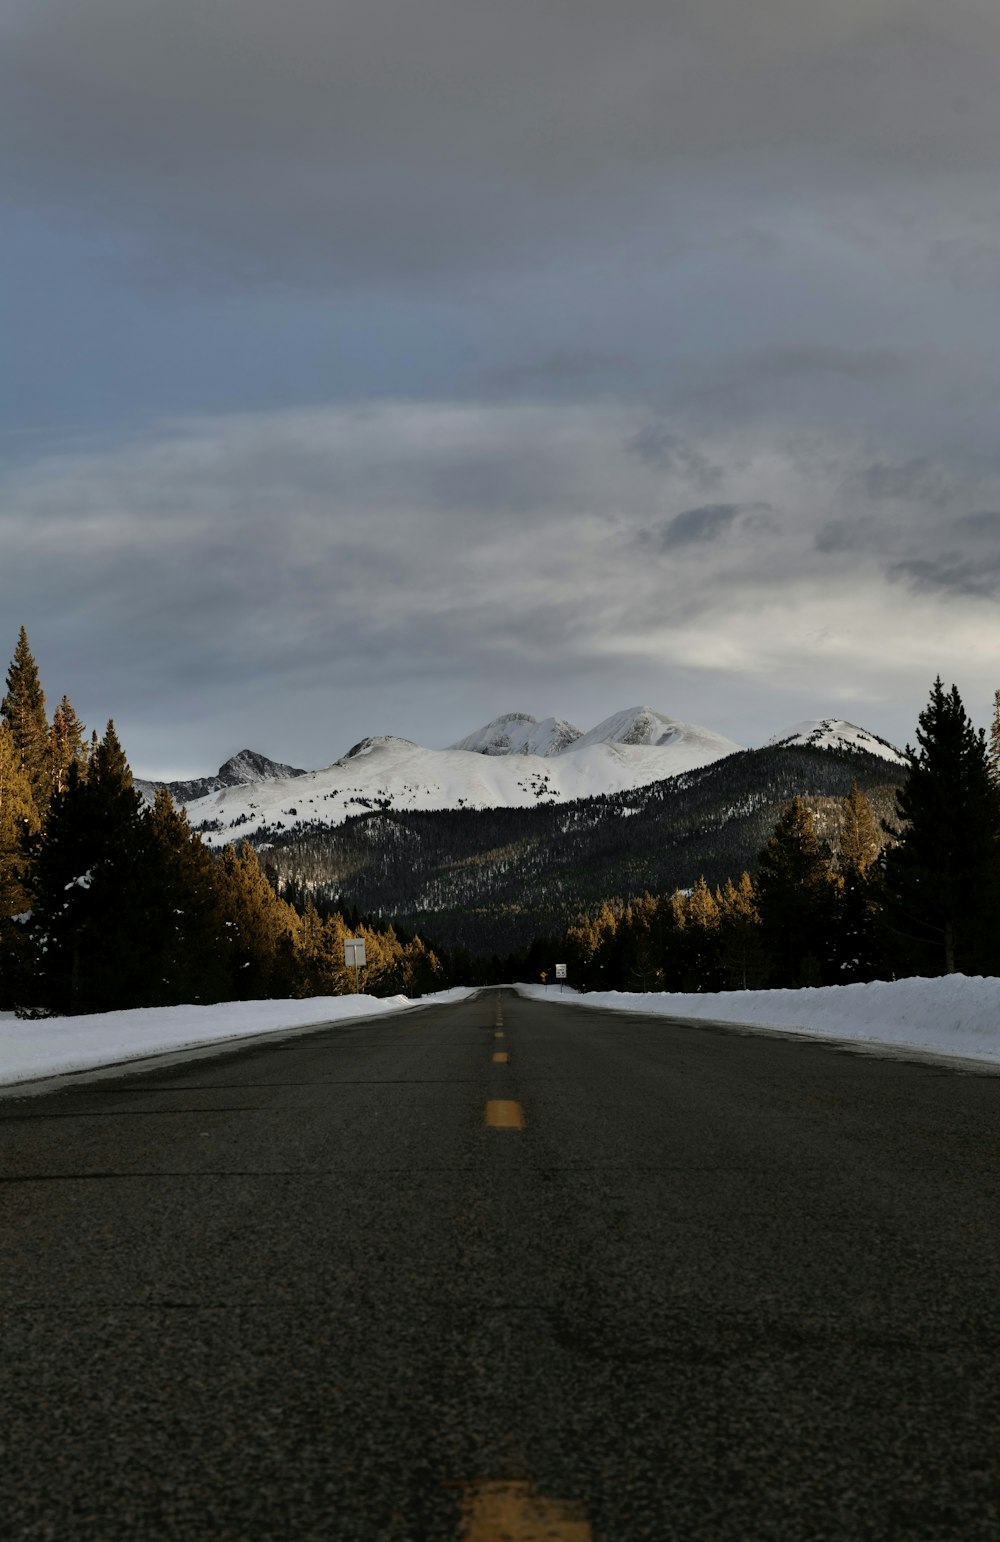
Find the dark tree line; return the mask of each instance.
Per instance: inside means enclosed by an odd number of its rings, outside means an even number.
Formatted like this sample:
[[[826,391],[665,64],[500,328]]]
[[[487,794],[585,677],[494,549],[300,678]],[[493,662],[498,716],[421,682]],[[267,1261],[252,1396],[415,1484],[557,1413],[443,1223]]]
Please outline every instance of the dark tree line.
[[[442,962],[418,936],[400,937],[390,924],[369,925],[355,913],[348,918],[329,906],[321,915],[307,894],[296,905],[279,896],[250,844],[213,855],[163,790],[150,807],[137,791],[113,723],[87,743],[82,725],[65,697],[49,723],[35,661],[22,628],[0,707],[0,1007],[27,1013],[85,1013],[126,1007],[346,993],[354,989],[355,980],[343,964],[343,938],[353,934],[366,938],[368,961],[363,988],[376,994],[418,994],[440,987],[445,978]]]
[[[640,897],[617,907],[606,904],[549,941],[542,973],[556,960],[567,963],[572,981],[586,989],[705,991],[842,984],[907,975],[1000,974],[1000,725],[991,758],[983,732],[973,728],[954,685],[948,692],[937,679],[919,724],[893,822],[878,821],[863,790],[855,783],[841,805],[837,849],[819,835],[812,810],[800,796],[788,802],[751,872],[712,888],[703,877],[690,889]]]

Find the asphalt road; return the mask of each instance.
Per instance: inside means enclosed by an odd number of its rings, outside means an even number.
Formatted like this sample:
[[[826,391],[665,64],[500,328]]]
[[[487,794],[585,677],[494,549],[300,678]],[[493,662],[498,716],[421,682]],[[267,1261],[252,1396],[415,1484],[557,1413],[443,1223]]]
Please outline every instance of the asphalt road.
[[[11,1538],[129,1542],[163,1539],[587,1542],[753,1542],[757,1539],[1000,1539],[1000,1075],[852,1054],[824,1045],[524,1001],[505,994],[498,1027],[496,997],[343,1027],[112,1080],[75,1082],[54,1095],[0,1099],[0,1533]],[[486,1125],[487,1104],[503,1102],[507,1125]]]

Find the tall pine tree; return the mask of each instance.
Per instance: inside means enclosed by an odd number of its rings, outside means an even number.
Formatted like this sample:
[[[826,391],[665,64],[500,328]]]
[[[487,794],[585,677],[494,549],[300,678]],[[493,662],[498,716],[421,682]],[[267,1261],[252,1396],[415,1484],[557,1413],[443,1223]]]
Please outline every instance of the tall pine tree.
[[[37,811],[41,815],[47,806],[50,785],[48,771],[48,726],[45,709],[45,697],[41,687],[37,665],[29,645],[26,630],[22,625],[6,679],[6,692],[0,704],[0,715],[8,724],[20,767],[28,779]]]
[[[140,798],[133,787],[131,773],[112,722],[96,747],[84,778],[77,762],[70,765],[65,792],[53,796],[31,869],[34,906],[32,930],[36,946],[36,965],[40,1002],[58,1013],[106,1011],[126,1006],[150,1004],[154,939],[150,901],[148,836]]]
[[[48,770],[50,794],[65,791],[70,765],[75,762],[82,768],[87,764],[88,754],[84,725],[65,694],[54,712],[48,739]]]
[[[840,884],[837,896],[836,930],[834,936],[837,982],[845,984],[872,980],[877,977],[883,960],[880,939],[879,913],[881,905],[881,871],[878,865],[881,843],[877,824],[869,801],[855,780],[843,801],[839,858]]]
[[[817,837],[811,810],[799,796],[787,803],[769,842],[760,855],[757,883],[758,909],[770,966],[769,983],[775,986],[792,987],[822,984],[830,971],[830,937],[834,921],[835,892],[829,847]]]
[[[994,973],[1000,966],[1000,846],[1000,792],[992,778],[984,731],[973,728],[955,685],[946,693],[940,677],[934,683],[928,705],[920,715],[917,732],[918,750],[908,749],[909,769],[906,781],[896,797],[900,828],[891,832],[899,841],[886,855],[887,917],[896,939],[902,965],[922,973]]]
[[[30,906],[30,894],[25,882],[25,844],[37,831],[39,821],[30,785],[21,765],[7,720],[0,720],[0,1009],[9,1010],[25,1002],[30,995],[30,960],[24,923],[20,919]]]

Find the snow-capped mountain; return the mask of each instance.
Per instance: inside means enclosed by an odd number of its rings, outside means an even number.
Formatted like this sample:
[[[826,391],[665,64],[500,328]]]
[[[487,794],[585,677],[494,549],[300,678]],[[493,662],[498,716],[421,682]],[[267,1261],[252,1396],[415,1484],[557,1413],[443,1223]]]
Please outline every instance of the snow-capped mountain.
[[[614,744],[662,748],[677,747],[696,754],[704,750],[704,758],[695,763],[705,764],[733,752],[738,746],[712,730],[682,722],[643,705],[616,713],[604,720],[576,741],[577,748],[595,744]]]
[[[862,751],[878,756],[898,764],[907,764],[907,758],[900,750],[884,739],[846,720],[831,718],[801,721],[784,734],[777,735],[765,741],[772,746],[804,746]]]
[[[527,807],[542,801],[559,803],[649,785],[735,753],[742,747],[715,732],[639,707],[617,713],[586,735],[555,718],[539,723],[520,713],[501,717],[450,749],[432,750],[398,737],[380,736],[364,739],[328,768],[300,776],[219,788],[186,803],[190,819],[214,845],[261,831],[334,824],[373,808],[436,810],[454,808]]]
[[[153,801],[157,788],[162,787],[168,789],[176,804],[186,804],[222,789],[282,779],[296,778],[305,775],[306,771],[281,763],[275,762],[257,751],[244,749],[226,761],[215,776],[168,782],[156,782],[136,778],[133,785],[149,803]]]
[[[541,721],[523,712],[503,715],[448,748],[489,755],[525,754],[547,756],[558,754],[582,738],[581,730],[564,720],[551,717]]]
[[[224,763],[216,777],[167,784],[176,801],[186,806],[192,822],[214,846],[257,833],[266,844],[270,833],[337,825],[352,816],[376,809],[419,810],[522,808],[618,793],[645,787],[716,762],[739,751],[741,746],[711,729],[677,720],[644,705],[615,713],[585,733],[558,717],[540,721],[524,713],[506,713],[446,749],[430,749],[394,735],[363,739],[327,768],[306,773],[246,750]],[[899,766],[906,757],[884,739],[842,719],[826,718],[806,721],[768,741],[770,746],[838,749],[877,755]],[[150,799],[157,783],[136,783]]]

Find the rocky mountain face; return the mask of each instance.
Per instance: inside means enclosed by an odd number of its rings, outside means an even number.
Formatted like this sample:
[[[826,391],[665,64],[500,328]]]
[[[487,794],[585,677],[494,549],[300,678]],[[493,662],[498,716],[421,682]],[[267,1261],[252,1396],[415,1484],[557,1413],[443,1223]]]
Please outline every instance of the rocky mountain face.
[[[151,803],[158,787],[164,787],[169,791],[176,804],[185,804],[224,789],[276,780],[300,777],[306,774],[304,770],[273,761],[259,752],[249,749],[244,749],[228,759],[213,776],[167,782],[158,782],[135,778],[134,786]]]

